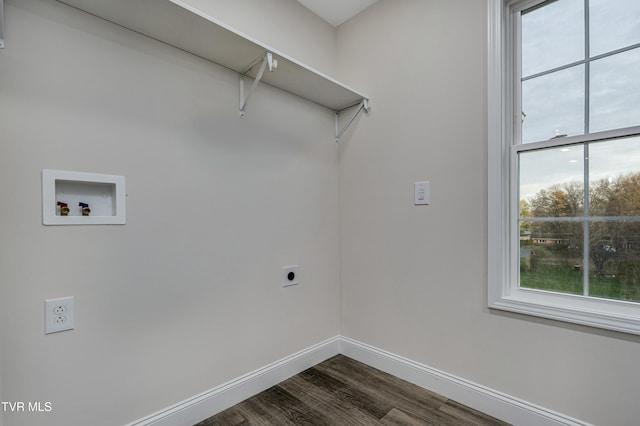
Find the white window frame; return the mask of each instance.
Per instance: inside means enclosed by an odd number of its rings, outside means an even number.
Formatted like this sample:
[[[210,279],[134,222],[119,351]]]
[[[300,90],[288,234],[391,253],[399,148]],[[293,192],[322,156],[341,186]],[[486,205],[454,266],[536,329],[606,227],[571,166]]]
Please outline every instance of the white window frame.
[[[515,149],[511,142],[518,129],[514,129],[515,116],[522,114],[513,106],[519,104],[514,81],[519,74],[514,68],[514,51],[509,35],[516,20],[509,16],[511,7],[518,5],[522,9],[540,2],[537,0],[487,0],[488,10],[488,112],[488,148],[487,157],[488,211],[488,246],[488,304],[490,308],[634,334],[640,334],[640,303],[635,303],[522,288],[517,285],[516,263],[510,259],[517,259],[518,241],[513,235],[518,235],[517,218],[517,188],[512,188],[510,176],[515,170]],[[640,134],[640,126],[597,134],[600,139]],[[566,142],[592,141],[595,135],[583,135],[566,138]]]

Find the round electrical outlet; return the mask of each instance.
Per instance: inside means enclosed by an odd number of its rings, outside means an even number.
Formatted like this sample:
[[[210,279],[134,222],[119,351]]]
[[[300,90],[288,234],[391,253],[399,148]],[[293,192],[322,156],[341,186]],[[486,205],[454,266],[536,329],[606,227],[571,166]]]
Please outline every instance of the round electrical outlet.
[[[291,286],[299,284],[299,269],[298,265],[287,266],[283,267],[282,272],[282,284],[284,287]]]

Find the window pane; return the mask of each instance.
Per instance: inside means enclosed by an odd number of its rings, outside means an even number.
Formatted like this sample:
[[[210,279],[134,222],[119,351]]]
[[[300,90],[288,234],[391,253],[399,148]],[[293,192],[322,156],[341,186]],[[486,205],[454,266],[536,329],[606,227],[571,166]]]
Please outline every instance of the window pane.
[[[558,0],[522,13],[522,76],[524,77],[584,59],[585,46],[584,39],[584,0]]]
[[[633,222],[621,221],[619,222],[598,222],[590,224],[590,242],[589,257],[590,263],[589,296],[611,299],[633,301],[640,301],[640,222]]]
[[[640,15],[640,1],[636,0],[616,0],[615,4],[608,0],[590,0],[590,53],[592,57],[604,53],[635,44],[640,42],[640,26],[638,23]]]
[[[592,62],[590,73],[590,133],[594,132],[633,126],[640,124],[640,72],[640,47],[632,50],[597,60]]]
[[[584,157],[583,144],[519,153],[519,197],[521,209],[519,217],[576,217],[584,214]]]
[[[595,216],[640,216],[640,137],[633,137],[623,139],[589,144],[589,155],[590,173],[589,178],[590,200],[590,215]]]
[[[519,285],[522,287],[574,294],[583,294],[583,222],[550,222],[529,222],[531,235],[521,232],[520,243],[520,280]]]
[[[522,110],[523,114],[522,131],[522,143],[547,140],[559,135],[575,135],[584,133],[584,66],[580,65],[522,82]]]

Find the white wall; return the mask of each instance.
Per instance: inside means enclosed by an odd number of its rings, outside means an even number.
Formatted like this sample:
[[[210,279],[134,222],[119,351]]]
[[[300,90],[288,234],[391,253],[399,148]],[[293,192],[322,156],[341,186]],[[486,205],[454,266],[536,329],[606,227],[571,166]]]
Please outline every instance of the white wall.
[[[90,16],[52,0],[6,0],[6,48],[0,52],[0,192],[4,206],[0,223],[0,349],[3,401],[51,401],[53,412],[5,414],[4,425],[117,425],[133,421],[338,334],[339,326],[338,148],[333,139],[333,112],[264,85],[259,87],[243,120],[238,117],[238,76],[228,70]],[[43,168],[125,175],[128,193],[126,226],[42,226],[41,172]],[[46,298],[75,295],[76,330],[44,336],[43,303]],[[300,264],[301,284],[284,290],[280,284],[282,266]],[[317,24],[315,15],[308,15],[310,29]]]
[[[271,47],[315,69],[331,76],[335,75],[336,48],[335,43],[335,29],[330,25],[295,0],[182,0],[185,2],[249,36],[257,39]]]
[[[332,141],[333,113],[264,85],[259,87],[243,120],[237,117],[237,76],[227,70],[49,0],[7,0],[6,5],[7,49],[0,51],[0,192],[3,202],[0,226],[0,369],[3,401],[52,401],[53,413],[4,415],[4,426],[85,424],[88,417],[96,426],[128,423],[340,333],[542,406],[597,424],[632,425],[640,415],[636,401],[640,388],[640,338],[487,310],[486,305],[486,9],[479,0],[383,0],[339,28],[336,33],[293,1],[247,2],[212,0],[210,13],[243,31],[371,95],[373,111],[348,131],[339,148]],[[127,179],[127,226],[46,227],[41,224],[40,171],[45,168],[125,175]],[[43,336],[43,300],[68,295],[76,296],[76,330]],[[411,195],[415,180],[431,180],[433,205],[414,208]],[[278,285],[281,266],[300,263],[304,283],[285,290]],[[296,34],[280,23],[295,15]]]
[[[640,393],[640,337],[489,311],[486,307],[486,144],[486,2],[475,0],[383,0],[337,29],[339,78],[350,81],[357,79],[357,87],[372,97],[372,111],[341,144],[340,184],[342,271],[342,334],[475,382],[574,417],[602,425],[636,425],[640,414],[637,398]],[[430,180],[432,206],[413,207],[413,181]]]

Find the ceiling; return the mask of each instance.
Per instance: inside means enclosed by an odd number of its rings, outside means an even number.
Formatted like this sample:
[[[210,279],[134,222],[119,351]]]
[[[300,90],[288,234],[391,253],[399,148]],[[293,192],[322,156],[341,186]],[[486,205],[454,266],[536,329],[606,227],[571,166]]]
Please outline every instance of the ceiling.
[[[301,4],[322,18],[333,26],[336,27],[378,1],[379,0],[296,0]]]

